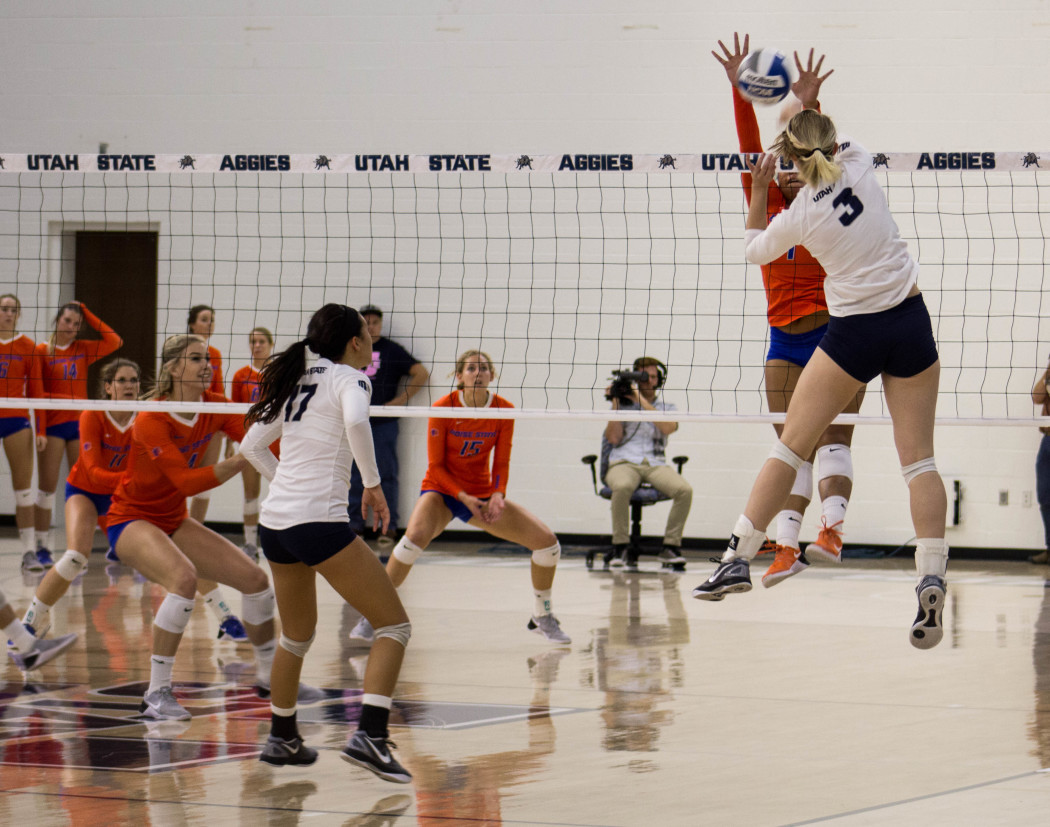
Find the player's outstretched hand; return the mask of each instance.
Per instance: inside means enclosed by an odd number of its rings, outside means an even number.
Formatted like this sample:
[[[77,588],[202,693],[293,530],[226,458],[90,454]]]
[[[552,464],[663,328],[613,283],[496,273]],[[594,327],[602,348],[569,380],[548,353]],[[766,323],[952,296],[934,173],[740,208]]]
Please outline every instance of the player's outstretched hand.
[[[777,158],[774,154],[766,153],[762,153],[754,163],[747,156],[747,164],[752,176],[752,185],[753,189],[766,190],[776,175],[777,165]]]
[[[826,55],[821,55],[814,67],[814,49],[810,48],[807,64],[804,68],[797,52],[794,53],[794,58],[799,77],[792,86],[792,92],[802,103],[805,108],[816,108],[822,83],[833,73],[833,68],[823,75],[819,74]]]
[[[741,47],[739,33],[734,33],[734,49],[732,53],[727,46],[719,39],[718,44],[724,53],[724,57],[713,50],[712,54],[723,67],[731,84],[735,87],[739,67],[748,54],[749,46],[749,35],[745,33],[742,50]]]

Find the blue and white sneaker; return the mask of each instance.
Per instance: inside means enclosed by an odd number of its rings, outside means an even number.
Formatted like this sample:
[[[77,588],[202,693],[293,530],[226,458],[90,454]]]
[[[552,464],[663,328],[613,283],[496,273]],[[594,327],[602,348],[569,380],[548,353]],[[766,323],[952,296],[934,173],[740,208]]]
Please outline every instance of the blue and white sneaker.
[[[44,566],[39,560],[36,552],[32,551],[26,551],[23,555],[21,565],[23,572],[37,573],[44,571]]]
[[[50,569],[54,564],[52,553],[47,547],[37,547],[35,554],[42,568],[46,569]]]
[[[935,575],[925,575],[915,589],[919,603],[918,613],[910,631],[910,641],[915,648],[928,649],[935,647],[943,638],[942,617],[946,594],[946,587],[944,579]]]
[[[352,736],[346,748],[341,752],[340,757],[347,762],[371,771],[380,778],[396,783],[410,783],[413,777],[392,755],[393,742],[386,738],[371,738],[362,730],[357,730]]]
[[[221,640],[228,639],[237,642],[243,642],[249,640],[246,631],[241,621],[235,615],[229,615],[220,624],[217,639]]]
[[[27,671],[40,668],[58,656],[75,643],[78,637],[76,633],[69,634],[50,640],[36,639],[33,648],[28,652],[20,654],[8,649],[9,656],[20,670]]]
[[[747,592],[752,589],[752,585],[749,572],[749,560],[745,558],[734,558],[726,562],[721,562],[718,567],[706,581],[693,589],[692,594],[694,598],[710,601],[718,601],[723,600],[726,594]]]

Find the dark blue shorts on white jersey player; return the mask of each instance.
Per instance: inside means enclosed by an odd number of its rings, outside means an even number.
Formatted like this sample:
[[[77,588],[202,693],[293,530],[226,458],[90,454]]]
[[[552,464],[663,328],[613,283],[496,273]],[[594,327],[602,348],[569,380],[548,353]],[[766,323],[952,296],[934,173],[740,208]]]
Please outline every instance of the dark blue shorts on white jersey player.
[[[348,522],[308,522],[284,529],[272,529],[263,525],[259,526],[260,545],[265,556],[270,562],[278,564],[288,564],[301,563],[311,566],[315,566],[329,559],[352,543],[358,537],[351,529]]]
[[[850,315],[845,317],[831,317],[827,331],[819,346],[834,362],[856,380],[867,383],[883,373],[900,378],[915,376],[933,365],[938,358],[930,317],[921,294],[906,299],[893,308],[875,313]]]

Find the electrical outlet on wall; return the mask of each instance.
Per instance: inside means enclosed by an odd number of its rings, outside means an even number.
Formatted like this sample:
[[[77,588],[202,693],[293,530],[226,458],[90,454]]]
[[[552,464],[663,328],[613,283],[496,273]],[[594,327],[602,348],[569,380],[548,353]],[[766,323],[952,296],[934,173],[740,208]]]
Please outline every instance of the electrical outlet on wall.
[[[1033,505],[1033,492],[1030,490],[1026,490],[1022,492],[1022,507],[1027,508],[1031,508]]]
[[[999,506],[1009,506],[1009,494],[1008,490],[999,490]]]

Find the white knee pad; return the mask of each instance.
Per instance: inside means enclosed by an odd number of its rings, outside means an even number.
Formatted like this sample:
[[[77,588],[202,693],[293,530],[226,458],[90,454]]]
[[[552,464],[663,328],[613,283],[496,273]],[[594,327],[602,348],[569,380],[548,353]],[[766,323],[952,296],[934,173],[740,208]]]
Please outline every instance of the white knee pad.
[[[300,659],[304,659],[312,644],[316,635],[316,631],[307,641],[295,641],[289,638],[282,632],[279,640],[280,646]]]
[[[790,493],[792,495],[801,497],[808,501],[812,499],[813,491],[813,465],[808,462],[803,462],[796,473],[796,477]]]
[[[185,598],[175,594],[169,593],[165,597],[155,615],[154,624],[161,629],[174,634],[183,634],[189,622],[194,605],[194,600]]]
[[[14,496],[16,507],[21,508],[34,506],[37,497],[33,489],[14,490]]]
[[[42,490],[39,490],[37,494],[36,505],[42,509],[50,510],[54,507],[55,495],[54,491],[49,493]]]
[[[259,498],[253,498],[244,502],[243,514],[246,516],[255,515],[259,514],[260,510]]]
[[[201,501],[205,502],[209,502],[211,498],[211,490],[208,490],[195,494],[192,499]]]
[[[549,547],[532,551],[531,558],[532,562],[541,567],[555,567],[559,560],[561,552],[560,542],[555,542],[555,544]]]
[[[54,566],[55,571],[64,579],[71,582],[84,571],[85,571],[88,565],[88,559],[82,554],[69,548]]]
[[[796,454],[781,441],[777,440],[768,457],[778,460],[786,464],[797,472],[805,460]]]
[[[404,623],[376,628],[374,633],[376,639],[385,637],[393,639],[400,643],[403,647],[407,647],[407,644],[411,636],[411,622]]]
[[[407,565],[411,566],[417,561],[423,550],[410,541],[407,536],[403,536],[396,545],[393,552],[393,556],[399,561]]]
[[[2,609],[8,605],[7,599],[2,589],[0,589],[0,609]]]
[[[244,594],[242,602],[242,620],[246,623],[257,626],[273,619],[275,610],[275,599],[272,587],[268,587],[264,590],[254,594]]]
[[[835,476],[843,476],[853,481],[853,467],[850,447],[843,444],[821,446],[817,451],[819,479],[823,480]]]
[[[914,479],[923,474],[931,472],[936,473],[937,471],[935,460],[932,456],[901,468],[902,474],[907,484],[910,484]]]

